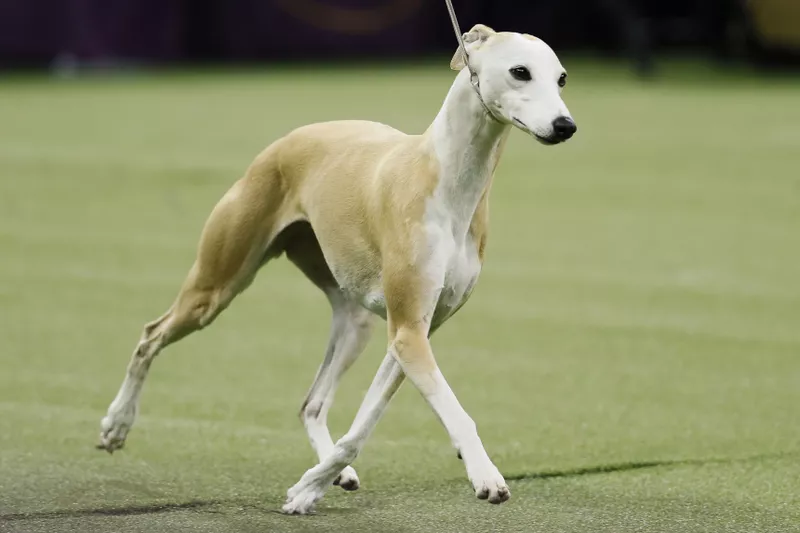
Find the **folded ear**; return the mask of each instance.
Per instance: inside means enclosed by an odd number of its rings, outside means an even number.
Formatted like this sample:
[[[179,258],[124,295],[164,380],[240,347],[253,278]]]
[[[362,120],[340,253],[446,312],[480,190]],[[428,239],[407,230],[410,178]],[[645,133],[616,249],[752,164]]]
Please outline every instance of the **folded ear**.
[[[462,38],[466,46],[472,49],[479,46],[491,36],[497,33],[491,28],[482,24],[477,24],[468,32],[463,34]],[[450,63],[450,68],[454,70],[459,71],[465,67],[466,65],[465,59],[460,46],[459,46]]]

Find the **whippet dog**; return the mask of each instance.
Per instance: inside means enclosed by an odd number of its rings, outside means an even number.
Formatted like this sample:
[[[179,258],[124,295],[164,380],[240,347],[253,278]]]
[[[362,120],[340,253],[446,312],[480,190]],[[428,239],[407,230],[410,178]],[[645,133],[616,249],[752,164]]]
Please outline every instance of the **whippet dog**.
[[[469,59],[459,49],[450,64],[458,74],[433,124],[421,135],[408,135],[383,124],[366,121],[337,121],[299,127],[263,150],[214,208],[203,228],[196,258],[172,306],[163,316],[145,325],[121,388],[102,421],[99,448],[112,452],[122,447],[134,422],[141,390],[153,359],[163,348],[208,325],[252,282],[260,266],[284,253],[328,297],[334,315],[327,352],[301,409],[301,416],[319,460],[288,492],[283,512],[302,514],[310,512],[332,483],[353,491],[360,483],[352,464],[404,378],[408,377],[440,419],[464,463],[477,498],[500,504],[511,496],[506,482],[485,451],[472,418],[465,412],[436,364],[428,338],[467,301],[481,270],[487,238],[489,192],[493,175],[512,125],[549,146],[568,140],[577,129],[560,95],[567,74],[551,48],[534,36],[498,31],[478,24],[462,36]],[[376,314],[387,321],[388,350],[348,432],[334,444],[326,422],[339,380],[366,346]]]

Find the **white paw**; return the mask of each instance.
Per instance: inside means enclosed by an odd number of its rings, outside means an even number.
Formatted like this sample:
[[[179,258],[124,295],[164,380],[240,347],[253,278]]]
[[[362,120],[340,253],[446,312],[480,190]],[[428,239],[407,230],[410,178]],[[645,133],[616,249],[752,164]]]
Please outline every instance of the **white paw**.
[[[351,466],[347,466],[342,471],[333,483],[333,484],[338,486],[347,491],[354,491],[358,489],[360,485],[359,479],[355,471]]]
[[[282,510],[285,514],[307,514],[313,511],[315,505],[324,495],[326,491],[333,483],[339,473],[344,471],[340,465],[338,468],[334,465],[324,464],[319,464],[308,470],[296,484],[287,491],[287,498]]]
[[[287,491],[287,499],[282,508],[282,512],[286,514],[297,514],[302,515],[312,513],[314,509],[315,504],[324,496],[325,490],[316,484],[302,485],[303,480]]]
[[[96,448],[113,453],[113,451],[123,448],[127,435],[131,428],[136,418],[136,406],[118,409],[112,405],[109,409],[108,414],[101,420],[101,428],[100,441]]]
[[[503,477],[494,465],[490,465],[491,468],[487,467],[480,475],[470,475],[470,479],[473,485],[477,499],[486,499],[493,504],[499,504],[506,501],[510,498],[510,491]]]

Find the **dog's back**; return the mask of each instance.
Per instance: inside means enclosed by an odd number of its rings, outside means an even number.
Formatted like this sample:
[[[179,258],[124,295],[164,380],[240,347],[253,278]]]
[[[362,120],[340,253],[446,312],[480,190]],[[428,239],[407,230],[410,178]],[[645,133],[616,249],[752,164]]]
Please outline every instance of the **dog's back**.
[[[385,237],[393,239],[392,246],[403,246],[396,240],[398,231],[386,231],[388,226],[397,227],[414,212],[424,209],[424,201],[434,180],[419,180],[420,173],[435,173],[437,169],[432,151],[419,148],[427,142],[426,135],[409,135],[387,125],[369,121],[350,120],[315,123],[297,128],[268,147],[258,156],[248,170],[245,180],[253,182],[248,188],[263,194],[281,197],[281,212],[277,228],[299,220],[309,221],[330,265],[337,277],[351,278],[347,272],[335,272],[338,263],[370,265],[378,276]]]

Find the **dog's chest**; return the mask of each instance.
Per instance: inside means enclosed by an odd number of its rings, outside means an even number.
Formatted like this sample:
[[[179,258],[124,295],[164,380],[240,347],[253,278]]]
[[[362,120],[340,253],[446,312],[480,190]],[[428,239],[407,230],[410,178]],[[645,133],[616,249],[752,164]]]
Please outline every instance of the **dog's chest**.
[[[478,279],[482,266],[478,245],[470,230],[476,210],[475,204],[483,190],[476,188],[472,195],[465,195],[469,188],[438,187],[428,200],[421,223],[411,226],[408,242],[413,243],[406,248],[398,248],[401,255],[392,259],[407,265],[409,279],[419,278],[409,286],[420,293],[412,295],[400,295],[404,299],[421,303],[419,310],[432,329],[436,329],[455,313],[468,299]],[[359,301],[368,309],[386,319],[386,296],[381,278],[373,278],[372,282],[359,285],[369,288],[358,295]]]
[[[481,264],[477,245],[469,235],[461,242],[457,242],[451,235],[443,236],[439,230],[428,235],[427,245],[429,252],[427,259],[416,265],[419,274],[425,281],[422,285],[427,293],[432,298],[430,312],[431,327],[436,328],[449,318],[469,297],[478,279],[481,269]],[[386,319],[386,299],[380,283],[376,281],[367,291],[345,290],[353,297],[368,309]]]
[[[468,235],[463,242],[459,243],[454,240],[439,244],[442,248],[441,260],[444,273],[443,282],[435,307],[431,323],[432,327],[436,327],[445,321],[460,307],[464,304],[469,297],[478,279],[481,269],[481,264],[476,243]]]

